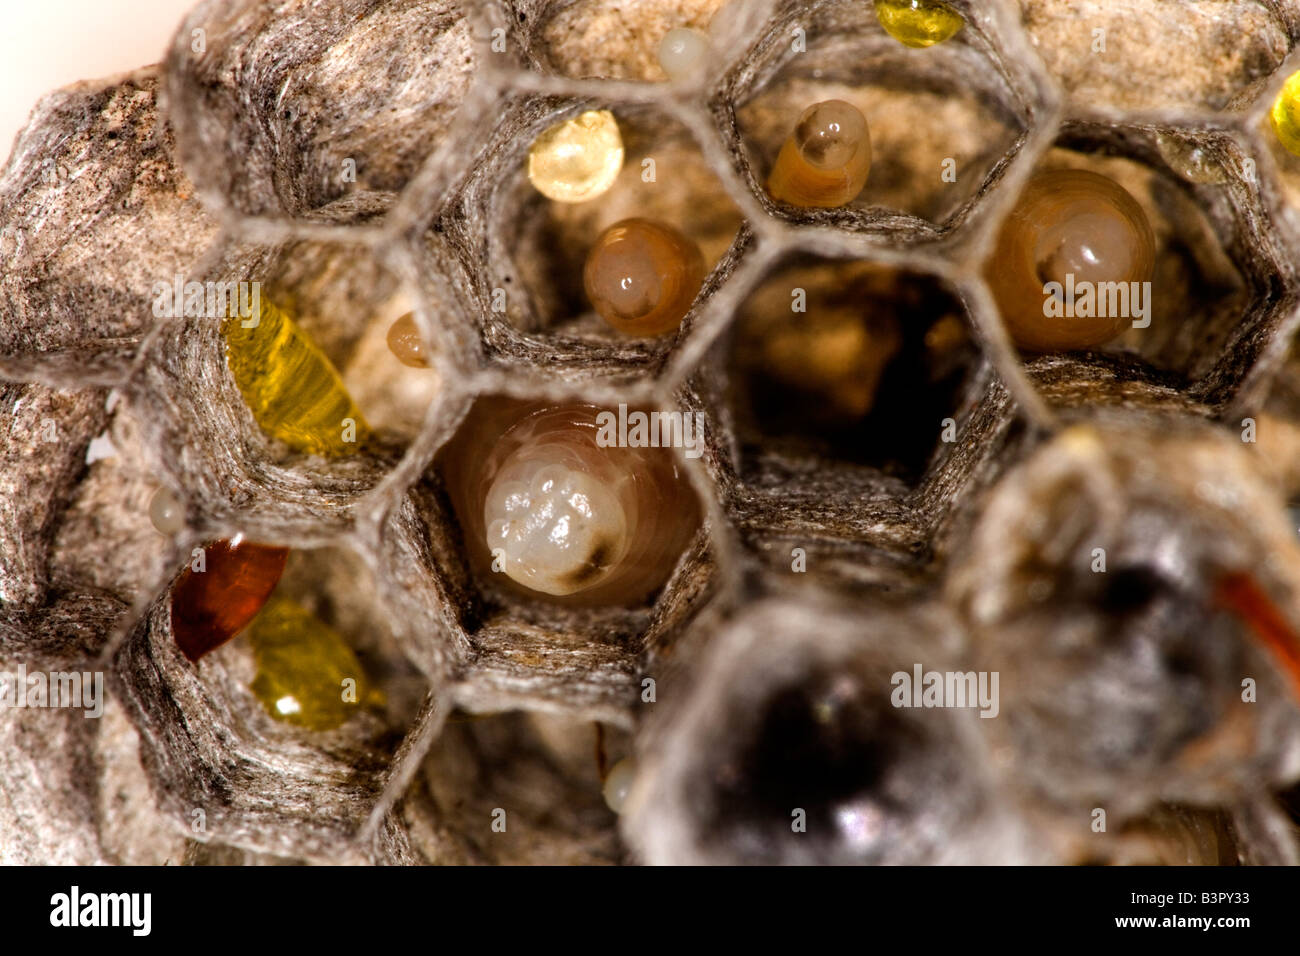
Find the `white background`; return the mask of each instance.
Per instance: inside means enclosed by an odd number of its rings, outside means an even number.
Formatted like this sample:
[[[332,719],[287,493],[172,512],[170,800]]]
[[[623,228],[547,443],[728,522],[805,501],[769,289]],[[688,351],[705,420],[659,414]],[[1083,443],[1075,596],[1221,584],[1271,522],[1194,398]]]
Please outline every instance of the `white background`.
[[[37,100],[45,93],[78,80],[103,77],[159,62],[184,14],[198,0],[0,0],[0,169],[7,161],[16,135],[25,124]]]

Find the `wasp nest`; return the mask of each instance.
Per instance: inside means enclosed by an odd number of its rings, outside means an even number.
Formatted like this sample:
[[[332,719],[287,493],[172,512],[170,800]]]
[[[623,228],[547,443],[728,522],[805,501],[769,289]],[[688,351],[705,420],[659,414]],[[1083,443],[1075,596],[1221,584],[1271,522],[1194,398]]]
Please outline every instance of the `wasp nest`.
[[[0,649],[8,694],[0,721],[0,859],[19,862],[1200,862],[1296,862],[1300,739],[1299,362],[1300,158],[1288,151],[1285,83],[1299,68],[1300,7],[1289,0],[1136,0],[1118,9],[1066,0],[908,5],[857,0],[497,0],[209,1],[185,18],[161,66],[52,93],[38,104],[0,179],[0,435]],[[1018,261],[1058,233],[1054,215],[1104,235],[1063,238],[1029,281],[1132,257],[1132,311],[1097,335],[1021,334],[1003,317]],[[622,442],[653,411],[678,427],[674,448],[590,450],[603,412]],[[1077,215],[1049,190],[1039,220],[1016,226],[1028,185],[1057,170],[1092,190]]]

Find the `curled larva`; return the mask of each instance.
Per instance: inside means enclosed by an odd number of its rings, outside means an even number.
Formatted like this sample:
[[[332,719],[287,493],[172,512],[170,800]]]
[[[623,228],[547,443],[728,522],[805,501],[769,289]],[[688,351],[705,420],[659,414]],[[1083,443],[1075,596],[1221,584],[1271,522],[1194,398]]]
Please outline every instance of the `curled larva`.
[[[1081,349],[1102,343],[1118,334],[1133,319],[1133,294],[1150,296],[1132,285],[1151,282],[1154,265],[1154,237],[1143,208],[1122,186],[1105,176],[1085,170],[1052,170],[1033,176],[1003,225],[985,273],[1009,334],[1020,348],[1033,351]],[[1050,309],[1047,299],[1080,289],[1091,293],[1112,283],[1123,296],[1116,304],[1128,306],[1112,309],[1098,295],[1086,310],[1072,302],[1069,308]]]
[[[602,447],[598,442],[600,407],[581,403],[550,405],[486,398],[471,412],[471,419],[443,456],[443,466],[466,541],[477,568],[508,580],[528,593],[579,604],[628,604],[641,600],[663,584],[700,524],[698,502],[670,447]]]

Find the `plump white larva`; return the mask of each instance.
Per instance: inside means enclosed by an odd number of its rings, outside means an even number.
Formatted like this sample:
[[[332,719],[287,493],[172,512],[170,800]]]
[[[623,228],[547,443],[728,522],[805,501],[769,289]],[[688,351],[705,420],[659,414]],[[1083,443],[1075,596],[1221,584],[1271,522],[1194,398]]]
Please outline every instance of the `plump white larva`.
[[[702,66],[710,46],[709,36],[699,30],[683,27],[670,29],[662,38],[658,54],[660,65],[670,79],[677,80],[687,77]]]
[[[480,400],[455,440],[443,452],[442,465],[473,565],[489,578],[561,603],[602,606],[637,603],[663,585],[701,524],[700,506],[672,448],[606,447],[597,442],[599,407],[582,403],[555,405],[489,397]]]
[[[504,572],[520,584],[549,594],[566,595],[598,583],[627,551],[627,521],[621,501],[595,477],[567,463],[553,463],[540,459],[526,459],[508,464],[497,475],[486,496],[483,510],[489,549],[504,558]]]

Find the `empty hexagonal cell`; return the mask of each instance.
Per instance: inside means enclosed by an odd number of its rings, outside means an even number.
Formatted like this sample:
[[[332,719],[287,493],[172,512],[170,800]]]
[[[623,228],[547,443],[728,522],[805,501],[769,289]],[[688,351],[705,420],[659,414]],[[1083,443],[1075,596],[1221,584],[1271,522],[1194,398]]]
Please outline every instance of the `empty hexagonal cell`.
[[[345,523],[349,507],[389,468],[419,429],[440,380],[436,368],[411,366],[434,361],[434,353],[411,313],[416,297],[363,246],[299,241],[272,247],[230,246],[219,265],[203,278],[159,277],[153,306],[161,327],[137,377],[126,391],[150,440],[167,456],[161,463],[194,506],[191,519],[215,521],[249,518],[252,501],[285,515],[329,514]],[[298,490],[304,480],[321,493],[318,499],[303,498]],[[252,490],[271,491],[268,499]]]
[[[995,167],[1014,153],[1030,123],[1033,107],[1011,85],[979,23],[969,24],[952,38],[926,49],[908,48],[884,31],[869,3],[824,3],[812,9],[785,4],[781,30],[771,26],[761,40],[754,82],[713,104],[725,130],[739,135],[748,164],[742,172],[775,214],[797,222],[813,220],[887,231],[899,240],[931,238],[963,221],[973,201],[987,189]],[[838,152],[821,154],[834,136]],[[839,212],[825,212],[815,207],[845,207]]]
[[[941,670],[955,648],[953,623],[920,608],[902,614],[875,608],[869,634],[853,613],[806,592],[788,601],[770,599],[752,605],[725,627],[695,664],[696,678],[685,702],[646,729],[646,749],[627,800],[625,829],[633,846],[652,864],[1008,862],[1029,859],[1028,849],[996,794],[974,707],[921,710],[899,692],[917,669]]]
[[[148,310],[154,278],[193,268],[217,233],[217,224],[194,195],[194,186],[176,162],[173,133],[158,113],[160,79],[155,66],[106,83],[86,83],[45,97],[14,144],[14,157],[37,157],[37,162],[11,162],[0,181],[0,200],[6,211],[0,230],[0,253],[6,264],[0,283],[6,317],[0,332],[0,369],[8,378],[117,385],[126,375],[135,351],[150,325]],[[118,281],[106,283],[103,272],[105,261],[119,264]]]
[[[829,514],[838,498],[826,492],[835,485],[860,496],[897,504],[918,483],[940,449],[957,439],[960,421],[978,393],[971,390],[982,362],[961,301],[945,283],[935,277],[865,262],[800,256],[783,262],[746,297],[714,358],[725,370],[730,389],[716,397],[730,408],[740,454],[735,466],[740,481],[761,494],[764,488],[807,498],[808,516]]]
[[[1255,226],[1266,215],[1256,188],[1242,179],[1244,151],[1234,136],[1210,130],[1130,130],[1103,133],[1095,127],[1071,126],[1030,177],[991,245],[984,271],[1004,325],[1043,394],[1054,404],[1075,404],[1079,362],[1107,370],[1102,380],[1114,382],[1117,401],[1126,387],[1157,387],[1213,404],[1224,402],[1247,382],[1293,299],[1291,271],[1280,248]],[[1062,354],[1095,349],[1087,358]]]
[[[167,62],[172,114],[182,157],[200,189],[244,214],[302,217],[338,199],[367,193],[389,203],[419,167],[433,138],[445,133],[469,86],[477,55],[462,9],[447,0],[406,0],[372,7],[360,15],[344,4],[294,3],[276,8],[223,11],[216,5],[201,5],[180,25]],[[305,20],[318,30],[324,18],[332,25],[315,34],[321,41],[287,55],[283,37],[303,31]]]
[[[533,98],[516,100],[494,132],[488,158],[447,212],[435,220],[424,240],[434,254],[449,251],[461,306],[492,360],[516,362],[533,355],[561,374],[590,373],[593,367],[624,376],[645,373],[672,346],[679,327],[688,332],[698,305],[720,279],[723,263],[737,244],[742,219],[684,127],[657,110],[632,106],[585,110]]]
[[[1055,0],[1036,2],[1021,0],[1024,22],[1040,55],[1077,105],[1127,108],[1221,109],[1234,104],[1271,73],[1286,56],[1294,42],[1283,15],[1271,3],[1254,0],[1141,0],[1122,6]]]
[[[595,722],[516,712],[477,715],[453,711],[423,765],[421,782],[433,807],[432,817],[462,840],[458,862],[565,865],[617,863],[626,857],[616,833],[617,818],[602,799],[602,787],[615,763],[630,747],[627,733]]]
[[[231,552],[214,542],[199,550],[118,652],[117,665],[133,720],[141,735],[143,761],[156,786],[160,807],[203,840],[216,840],[258,851],[338,861],[377,799],[402,732],[414,721],[428,682],[405,656],[399,621],[388,614],[367,563],[350,549],[285,550],[236,540],[239,551]],[[192,661],[193,650],[234,622],[239,633]],[[240,559],[251,547],[278,556],[276,561]],[[167,772],[179,759],[186,767],[183,786]]]
[[[1169,415],[1119,416],[1114,414],[1067,429],[1002,478],[948,580],[949,598],[969,623],[975,666],[1000,672],[1004,719],[989,722],[989,731],[1012,762],[1015,785],[1071,814],[1101,805],[1118,820],[1140,815],[1161,799],[1217,804],[1247,789],[1285,780],[1285,752],[1293,745],[1300,660],[1296,657],[1291,597],[1300,585],[1300,550],[1282,515],[1281,499],[1252,461],[1254,454],[1234,435]],[[1259,706],[1241,708],[1245,686],[1259,686]]]

